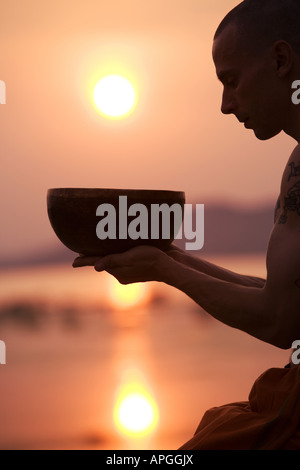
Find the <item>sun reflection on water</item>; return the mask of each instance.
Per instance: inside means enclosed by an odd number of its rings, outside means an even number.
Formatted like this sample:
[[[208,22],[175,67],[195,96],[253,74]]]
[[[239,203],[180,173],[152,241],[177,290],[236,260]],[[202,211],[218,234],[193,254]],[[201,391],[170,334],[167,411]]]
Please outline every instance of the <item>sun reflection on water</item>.
[[[145,382],[138,371],[126,371],[124,374],[124,379],[117,392],[114,410],[114,422],[119,433],[126,437],[133,437],[138,438],[148,436],[153,433],[157,427],[159,419],[159,413],[157,404],[153,396]]]
[[[112,277],[108,279],[108,294],[111,305],[115,308],[124,309],[132,307],[145,305],[149,300],[150,296],[149,287],[146,283],[137,283],[125,285],[120,284],[115,278]]]

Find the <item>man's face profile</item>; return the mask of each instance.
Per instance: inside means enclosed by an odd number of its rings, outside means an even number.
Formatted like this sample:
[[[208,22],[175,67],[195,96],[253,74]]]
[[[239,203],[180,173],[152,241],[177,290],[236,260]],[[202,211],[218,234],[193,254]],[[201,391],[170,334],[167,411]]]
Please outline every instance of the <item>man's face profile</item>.
[[[290,97],[283,92],[282,82],[277,78],[275,61],[271,53],[271,48],[264,51],[250,52],[250,48],[242,47],[237,30],[236,25],[230,24],[215,38],[213,45],[213,57],[217,75],[223,85],[223,92],[221,110],[224,114],[234,114],[240,122],[244,123],[245,127],[253,130],[258,139],[265,140],[275,136],[282,130],[281,116],[284,111],[284,104]]]

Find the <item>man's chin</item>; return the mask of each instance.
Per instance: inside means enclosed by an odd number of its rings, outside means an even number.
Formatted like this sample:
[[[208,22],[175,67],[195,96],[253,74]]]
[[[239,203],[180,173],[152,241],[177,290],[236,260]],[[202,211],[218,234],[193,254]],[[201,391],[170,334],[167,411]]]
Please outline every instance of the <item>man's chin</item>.
[[[254,128],[253,131],[257,139],[264,141],[268,140],[278,135],[281,131],[281,129],[272,130],[270,129],[264,129]]]

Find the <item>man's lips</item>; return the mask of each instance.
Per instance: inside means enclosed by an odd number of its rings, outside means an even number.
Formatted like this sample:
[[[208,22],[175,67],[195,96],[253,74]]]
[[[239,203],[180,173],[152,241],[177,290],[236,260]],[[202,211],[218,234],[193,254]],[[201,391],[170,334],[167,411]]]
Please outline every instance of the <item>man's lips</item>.
[[[239,122],[244,123],[250,118],[247,117],[240,117],[236,116]]]
[[[237,117],[237,118],[241,124],[242,122],[246,128],[247,126],[248,121],[249,123],[249,118],[243,118]]]

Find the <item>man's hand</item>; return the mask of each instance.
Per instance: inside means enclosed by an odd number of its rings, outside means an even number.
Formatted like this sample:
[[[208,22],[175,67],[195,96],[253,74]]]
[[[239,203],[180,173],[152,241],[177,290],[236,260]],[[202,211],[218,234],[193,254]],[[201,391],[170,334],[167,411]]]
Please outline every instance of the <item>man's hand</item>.
[[[113,254],[102,257],[79,256],[73,263],[73,267],[94,266],[97,272],[106,271],[112,275],[122,284],[128,284],[136,282],[157,281],[163,281],[164,276],[167,271],[172,268],[172,264],[175,261],[165,253],[155,247],[143,245],[134,248],[119,254]]]
[[[118,278],[117,274],[121,271],[122,266],[129,274],[129,268],[133,272],[134,268],[137,269],[137,262],[139,267],[139,272],[142,276],[146,274],[145,279],[139,279],[135,280],[135,274],[132,278],[124,279],[124,283],[143,282],[149,280],[165,281],[170,269],[170,265],[177,270],[182,266],[190,267],[195,270],[209,275],[215,278],[240,285],[256,287],[263,287],[266,280],[252,276],[242,275],[215,265],[197,256],[192,255],[173,244],[164,252],[162,252],[156,248],[149,246],[140,246],[121,254],[110,255],[105,257],[80,256],[73,262],[73,267],[95,266],[96,271],[106,271]],[[152,273],[154,279],[146,279]],[[176,267],[174,263],[167,263],[172,260],[176,262]],[[155,259],[155,266],[150,267]],[[153,267],[157,272],[154,273]],[[117,267],[117,272],[114,271]],[[165,273],[162,271],[166,269]]]

